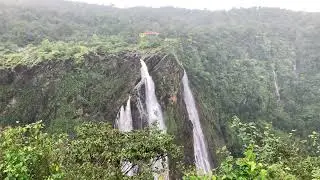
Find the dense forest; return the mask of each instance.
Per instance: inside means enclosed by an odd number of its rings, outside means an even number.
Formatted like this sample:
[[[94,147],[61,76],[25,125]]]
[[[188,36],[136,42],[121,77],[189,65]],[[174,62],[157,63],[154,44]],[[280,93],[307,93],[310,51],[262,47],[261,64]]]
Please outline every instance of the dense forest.
[[[228,11],[211,11],[182,9],[170,7],[156,8],[138,7],[127,9],[56,0],[0,0],[0,125],[2,129],[0,138],[0,178],[21,179],[109,179],[111,173],[115,179],[130,178],[121,173],[119,162],[125,159],[139,166],[141,170],[135,178],[145,179],[153,175],[147,161],[154,157],[164,158],[167,153],[170,158],[170,177],[196,178],[192,169],[193,159],[190,139],[190,127],[181,98],[180,81],[184,69],[188,73],[210,155],[216,169],[209,176],[225,179],[320,179],[319,141],[320,103],[320,13],[297,12],[274,8],[233,9]],[[152,129],[141,130],[140,122],[135,121],[134,126],[140,130],[128,133],[119,132],[103,122],[114,124],[120,106],[124,104],[129,93],[136,103],[134,88],[140,77],[139,58],[148,58],[147,64],[156,84],[156,93],[165,115],[169,136],[156,132],[150,139],[146,138]],[[139,36],[144,31],[159,32],[158,36],[149,38]],[[114,137],[118,142],[113,149],[102,149],[113,143],[106,137]],[[151,151],[129,151],[142,146]],[[34,166],[28,161],[33,161],[42,162]],[[28,142],[21,141],[19,137],[26,137]],[[85,143],[97,148],[86,148]],[[101,129],[94,123],[102,123]],[[136,109],[132,115],[138,117]],[[99,164],[99,159],[107,160]],[[83,176],[78,176],[78,172],[83,172]],[[123,149],[129,141],[130,146]]]

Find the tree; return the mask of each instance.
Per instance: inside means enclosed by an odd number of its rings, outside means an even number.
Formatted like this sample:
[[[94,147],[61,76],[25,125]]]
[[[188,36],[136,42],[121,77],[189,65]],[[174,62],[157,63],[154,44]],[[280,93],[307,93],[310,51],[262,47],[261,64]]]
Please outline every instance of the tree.
[[[43,132],[43,126],[40,121],[23,127],[7,128],[1,132],[0,161],[0,179],[102,179],[140,179],[151,178],[153,173],[162,173],[155,171],[151,168],[154,162],[150,159],[164,159],[169,156],[174,159],[180,157],[180,149],[172,143],[173,138],[156,130],[152,129],[123,133],[113,128],[109,125],[105,123],[86,123],[81,125],[76,128],[76,132],[72,138],[64,134],[52,135]],[[135,175],[131,177],[124,175],[131,169],[124,169],[123,162],[129,162],[133,165],[130,167],[136,170]]]
[[[234,131],[235,139],[240,142],[242,149],[242,154],[238,157],[230,154],[226,147],[223,148],[218,152],[226,157],[225,158],[221,165],[214,170],[212,175],[205,175],[205,178],[234,180],[243,179],[261,180],[268,179],[290,180],[301,179],[315,179],[319,178],[320,161],[319,152],[319,133],[314,132],[306,139],[301,139],[291,133],[289,137],[277,134],[268,124],[263,128],[259,128],[253,123],[243,123],[236,117],[234,117],[231,125]],[[184,179],[201,178],[201,176],[199,176],[194,173],[187,173]]]

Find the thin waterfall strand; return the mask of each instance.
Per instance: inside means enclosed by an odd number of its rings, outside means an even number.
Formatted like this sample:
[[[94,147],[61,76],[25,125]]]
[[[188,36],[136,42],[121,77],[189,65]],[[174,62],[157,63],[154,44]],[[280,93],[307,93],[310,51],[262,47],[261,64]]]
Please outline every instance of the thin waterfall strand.
[[[277,102],[280,102],[281,98],[280,96],[279,87],[277,81],[277,75],[274,69],[273,71],[273,77],[274,81],[275,91],[277,99]]]
[[[147,111],[145,110],[143,102],[141,96],[142,98],[141,93],[141,88],[143,84],[143,80],[141,80],[136,86],[134,89],[136,92],[136,105],[138,109],[140,117],[140,124],[141,122],[140,126],[141,128],[143,127],[143,123],[144,121],[147,117]]]
[[[187,75],[185,71],[184,70],[184,75],[182,80],[183,84],[184,92],[183,96],[184,100],[188,113],[189,118],[193,125],[193,133],[194,149],[195,163],[197,170],[201,172],[208,173],[211,169],[209,158],[205,141],[205,139],[201,126],[198,113],[193,95],[191,90],[189,86],[189,83]]]
[[[128,132],[133,130],[132,119],[131,111],[130,100],[131,97],[129,96],[126,107],[121,106],[118,119],[117,120],[117,125],[119,130],[123,132]],[[129,176],[133,176],[134,174],[134,170],[131,163],[124,161],[126,162],[122,162],[122,172]]]
[[[130,101],[131,97],[129,96],[126,107],[121,106],[117,120],[117,126],[120,131],[124,132],[128,132],[133,130],[132,119],[131,110]]]

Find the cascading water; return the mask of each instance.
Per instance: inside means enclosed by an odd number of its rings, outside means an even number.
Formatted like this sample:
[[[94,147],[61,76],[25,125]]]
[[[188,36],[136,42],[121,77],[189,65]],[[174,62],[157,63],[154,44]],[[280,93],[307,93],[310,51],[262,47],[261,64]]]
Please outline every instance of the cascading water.
[[[158,128],[164,132],[166,132],[166,128],[161,109],[161,107],[157,100],[155,93],[155,86],[154,82],[149,74],[148,69],[144,61],[140,59],[141,65],[141,83],[142,81],[145,86],[146,105],[148,120],[149,126],[156,124],[157,124]],[[157,160],[154,164],[153,168],[156,170],[164,170],[164,173],[160,175],[156,174],[154,174],[154,179],[160,179],[160,176],[167,180],[169,177],[167,166],[168,166],[168,161],[166,158],[165,163],[160,162],[162,161],[161,160]]]
[[[273,70],[273,76],[275,88],[275,92],[277,97],[277,102],[280,102],[281,98],[280,96],[279,89],[277,81],[277,76],[275,70]]]
[[[126,108],[125,109],[122,105],[117,119],[117,126],[120,131],[124,132],[128,132],[133,130],[132,119],[130,101],[130,95],[127,102]],[[122,171],[127,174],[125,175],[132,176],[133,176],[134,172],[134,168],[132,168],[132,164],[129,162],[122,162]]]
[[[211,169],[210,163],[204,136],[201,126],[197,109],[196,108],[195,101],[190,88],[188,78],[186,73],[184,70],[184,75],[182,80],[184,91],[184,95],[183,93],[184,100],[188,113],[189,118],[191,121],[193,125],[193,130],[194,150],[195,162],[197,170],[201,172],[201,171],[205,173],[209,172]]]
[[[128,132],[132,130],[133,130],[132,119],[131,111],[130,100],[131,99],[129,95],[129,98],[127,102],[126,108],[125,108],[122,106],[121,106],[117,120],[117,127],[120,131],[124,132]]]
[[[126,107],[125,111],[126,119],[126,123],[127,121],[125,128],[126,126],[129,131],[133,130],[132,120],[131,107],[131,96],[129,96]]]
[[[125,116],[124,108],[122,105],[121,107],[118,114],[117,118],[116,123],[117,128],[121,131],[123,126],[122,127],[123,120],[124,122]]]
[[[146,105],[148,116],[148,121],[149,125],[154,125],[156,122],[160,130],[166,130],[166,128],[163,117],[160,105],[157,100],[155,93],[155,86],[151,76],[149,74],[148,69],[144,61],[143,60],[139,60],[141,61],[141,77],[143,82],[144,80],[145,87]]]
[[[131,97],[129,96],[126,107],[125,109],[123,106],[121,106],[119,116],[117,123],[118,129],[123,132],[128,132],[132,130],[133,130],[132,120],[131,109],[130,103]]]
[[[143,80],[141,80],[136,86],[134,89],[136,92],[136,106],[139,112],[140,118],[140,128],[143,128],[143,123],[147,118],[147,111],[145,109],[144,104],[142,100],[141,92],[141,88],[143,84]]]

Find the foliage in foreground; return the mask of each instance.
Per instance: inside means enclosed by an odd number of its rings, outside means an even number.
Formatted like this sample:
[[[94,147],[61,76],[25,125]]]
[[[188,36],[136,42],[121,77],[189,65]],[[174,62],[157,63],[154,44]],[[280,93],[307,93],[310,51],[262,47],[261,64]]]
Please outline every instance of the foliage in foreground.
[[[7,128],[0,132],[0,179],[150,179],[155,171],[151,168],[153,163],[151,159],[164,159],[169,155],[174,159],[180,158],[181,153],[179,148],[173,143],[172,137],[152,129],[123,133],[104,123],[86,123],[76,127],[76,132],[71,138],[64,134],[52,135],[43,132],[43,125],[39,122],[22,127]],[[238,118],[234,118],[231,126],[237,135],[239,144],[243,147],[243,153],[241,157],[232,156],[225,147],[219,152],[225,155],[225,161],[209,175],[200,176],[195,173],[186,173],[184,179],[225,179],[230,180],[241,179],[277,179],[282,180],[309,179],[315,180],[320,178],[320,149],[319,134],[314,132],[306,139],[302,140],[291,133],[287,136],[279,135],[268,125],[262,129],[257,127],[254,123],[242,123]],[[133,164],[132,168],[137,170],[135,175],[131,177],[123,174],[131,170],[122,165],[127,161]]]
[[[173,158],[177,158],[181,154],[178,147],[174,145],[172,137],[154,129],[123,133],[113,128],[109,125],[105,123],[89,123],[83,124],[77,127],[74,137],[69,137],[63,134],[57,135],[51,135],[43,132],[43,126],[40,122],[23,127],[7,128],[0,133],[0,179],[98,179],[150,179],[155,171],[151,169],[153,162],[151,159],[164,159],[169,155]],[[123,162],[130,162],[133,164],[132,168],[137,169],[136,175],[129,177],[123,174],[130,169],[124,169]]]
[[[186,174],[185,179],[217,179],[238,180],[257,179],[261,180],[266,179],[289,180],[301,179],[310,180],[316,180],[320,179],[320,156],[319,158],[320,148],[319,133],[314,132],[305,139],[300,139],[292,133],[284,135],[277,135],[268,124],[263,128],[259,128],[253,123],[242,123],[239,119],[234,117],[231,126],[237,136],[237,139],[243,148],[242,152],[242,157],[235,157],[230,154],[225,147],[219,152],[224,154],[226,158],[218,168],[213,171],[213,175],[199,176],[194,173]]]

